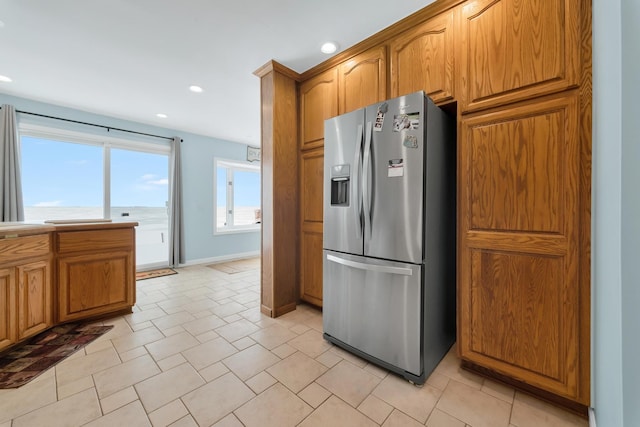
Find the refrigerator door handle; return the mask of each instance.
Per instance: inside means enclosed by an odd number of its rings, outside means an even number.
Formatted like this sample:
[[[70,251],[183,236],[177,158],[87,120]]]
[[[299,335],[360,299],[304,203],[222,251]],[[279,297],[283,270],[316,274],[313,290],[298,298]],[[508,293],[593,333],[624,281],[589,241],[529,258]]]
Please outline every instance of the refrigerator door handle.
[[[362,238],[362,226],[363,228],[362,219],[363,214],[362,199],[362,189],[360,183],[362,180],[362,161],[361,157],[363,138],[363,127],[361,123],[357,129],[357,137],[354,163],[355,169],[353,189],[355,191],[357,207],[354,212],[356,234],[359,239]]]
[[[372,129],[372,122],[367,122],[364,152],[364,157],[362,178],[364,214],[365,224],[365,234],[368,229],[369,231],[369,237],[371,237],[371,204],[372,188],[369,187],[370,183],[370,173],[371,151]]]
[[[328,254],[327,256],[327,260],[343,265],[354,268],[371,271],[379,273],[385,273],[403,275],[408,276],[412,276],[412,269],[408,268],[378,265],[362,263],[341,258]]]

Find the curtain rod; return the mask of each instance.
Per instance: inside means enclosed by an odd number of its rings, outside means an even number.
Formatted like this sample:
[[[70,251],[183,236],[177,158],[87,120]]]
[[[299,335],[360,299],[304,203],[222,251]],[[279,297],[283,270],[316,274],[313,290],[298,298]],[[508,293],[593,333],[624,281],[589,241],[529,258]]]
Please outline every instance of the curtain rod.
[[[169,140],[173,140],[173,138],[164,136],[135,131],[97,124],[79,121],[57,117],[35,113],[20,110],[16,110],[17,113],[25,114],[40,117],[58,120],[68,122],[103,128],[107,129],[107,131],[113,130],[135,134],[158,138]],[[180,142],[183,142],[182,138]]]

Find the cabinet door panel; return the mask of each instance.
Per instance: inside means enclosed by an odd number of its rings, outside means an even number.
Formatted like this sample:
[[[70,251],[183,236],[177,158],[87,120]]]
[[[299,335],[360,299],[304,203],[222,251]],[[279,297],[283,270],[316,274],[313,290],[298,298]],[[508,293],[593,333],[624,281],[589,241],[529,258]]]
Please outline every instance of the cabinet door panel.
[[[339,66],[339,95],[340,115],[386,99],[387,95],[386,87],[387,83],[386,78],[386,46],[381,46],[357,55]]]
[[[44,260],[21,265],[17,267],[18,284],[18,340],[28,337],[44,330],[52,324],[52,303],[51,272],[50,261]]]
[[[15,269],[12,267],[0,269],[0,350],[7,347],[16,341],[15,324],[16,319],[15,280]]]
[[[436,103],[452,100],[454,96],[454,11],[438,15],[423,24],[404,33],[390,43],[391,91],[391,98],[422,90]]]
[[[580,307],[589,297],[579,277],[580,251],[580,150],[577,91],[567,95],[528,103],[516,107],[461,119],[461,127],[458,176],[459,184],[458,347],[462,358],[489,369],[578,402],[588,403],[588,381],[579,379],[580,366],[589,363],[589,343],[578,340],[581,328],[589,328],[589,318],[580,318]]]
[[[580,57],[579,3],[571,0],[543,0],[535,2],[514,0],[478,0],[464,5],[462,12],[461,34],[462,44],[461,60],[462,90],[462,112],[475,110],[547,93],[563,90],[579,83]]]
[[[324,120],[338,115],[337,68],[325,72],[320,75],[302,83],[300,89],[301,144],[303,149],[318,145],[313,143],[324,138]]]
[[[133,305],[133,257],[131,251],[114,251],[103,254],[99,253],[63,257],[58,260],[59,300],[59,321],[64,321],[83,318],[128,308]]]
[[[308,302],[321,307],[323,299],[323,282],[322,259],[322,250],[323,240],[322,223],[303,227],[301,238],[301,299]]]

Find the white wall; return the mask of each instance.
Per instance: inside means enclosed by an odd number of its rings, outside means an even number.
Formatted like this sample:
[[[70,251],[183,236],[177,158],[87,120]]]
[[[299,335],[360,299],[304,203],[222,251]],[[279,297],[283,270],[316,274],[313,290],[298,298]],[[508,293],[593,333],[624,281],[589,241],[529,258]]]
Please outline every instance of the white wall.
[[[640,6],[637,0],[593,0],[594,72],[593,100],[594,110],[593,157],[593,204],[592,263],[593,347],[592,374],[593,405],[598,427],[640,426],[640,337],[638,331],[640,324],[640,283],[639,279],[640,259],[640,128],[637,103],[640,98],[638,78],[640,71],[640,56],[637,45],[640,40]]]
[[[244,233],[213,236],[213,158],[218,157],[235,160],[246,160],[246,145],[188,133],[143,124],[90,113],[73,109],[12,96],[0,93],[0,104],[14,105],[16,109],[41,114],[169,137],[179,136],[183,139],[182,150],[183,194],[185,230],[185,254],[187,264],[223,259],[230,259],[239,255],[258,254],[260,250],[260,231]],[[35,119],[31,116],[26,116],[32,122],[97,134],[107,132],[103,129],[48,119]],[[110,135],[138,139],[135,135],[119,133],[115,131]],[[146,141],[154,140],[146,137]]]

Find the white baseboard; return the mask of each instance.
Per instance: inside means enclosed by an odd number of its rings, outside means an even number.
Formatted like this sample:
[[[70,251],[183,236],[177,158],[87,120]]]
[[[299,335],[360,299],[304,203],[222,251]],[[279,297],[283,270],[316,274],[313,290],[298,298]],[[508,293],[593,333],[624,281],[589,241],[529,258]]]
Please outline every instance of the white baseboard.
[[[596,422],[595,413],[592,407],[589,407],[588,409],[589,421],[589,427],[596,427]]]
[[[231,254],[217,257],[197,259],[195,260],[190,260],[180,265],[180,267],[184,267],[189,266],[203,264],[210,264],[230,261],[253,258],[261,255],[260,251],[252,251],[243,253]]]

